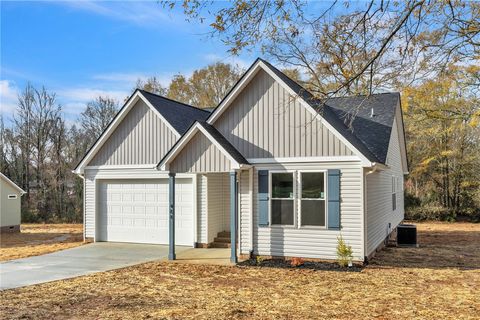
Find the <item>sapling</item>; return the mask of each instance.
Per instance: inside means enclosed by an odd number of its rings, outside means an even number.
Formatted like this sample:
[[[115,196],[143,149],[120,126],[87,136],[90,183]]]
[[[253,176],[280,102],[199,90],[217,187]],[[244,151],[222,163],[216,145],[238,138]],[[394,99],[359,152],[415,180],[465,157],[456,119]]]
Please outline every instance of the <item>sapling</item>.
[[[353,251],[350,245],[347,245],[342,236],[341,235],[336,239],[338,240],[337,249],[337,261],[340,266],[343,267],[351,266],[352,264],[353,255]]]

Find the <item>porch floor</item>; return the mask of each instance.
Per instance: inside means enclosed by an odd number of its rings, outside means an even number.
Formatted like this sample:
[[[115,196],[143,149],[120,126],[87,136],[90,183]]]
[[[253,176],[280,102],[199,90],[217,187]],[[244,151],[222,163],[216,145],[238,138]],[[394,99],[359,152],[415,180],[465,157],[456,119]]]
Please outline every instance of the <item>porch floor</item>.
[[[177,263],[204,264],[221,265],[233,265],[230,261],[230,255],[231,249],[223,248],[193,248],[191,249],[177,252],[176,260],[168,262]]]

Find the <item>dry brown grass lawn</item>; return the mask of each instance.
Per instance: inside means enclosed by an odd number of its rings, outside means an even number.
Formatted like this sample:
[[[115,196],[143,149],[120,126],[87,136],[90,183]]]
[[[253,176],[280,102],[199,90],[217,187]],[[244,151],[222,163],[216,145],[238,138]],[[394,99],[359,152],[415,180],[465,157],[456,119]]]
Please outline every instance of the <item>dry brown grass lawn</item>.
[[[1,292],[0,317],[11,319],[64,319],[68,318],[123,319],[181,319],[185,318],[206,319],[320,319],[328,318],[351,319],[467,319],[480,318],[480,224],[457,223],[453,224],[433,223],[419,223],[421,249],[389,248],[379,254],[374,262],[360,272],[323,271],[254,267],[235,267],[177,264],[158,262],[62,281]]]
[[[38,255],[49,253],[81,245],[83,240],[81,224],[21,224],[21,233],[6,233],[0,235],[0,261],[4,261]]]

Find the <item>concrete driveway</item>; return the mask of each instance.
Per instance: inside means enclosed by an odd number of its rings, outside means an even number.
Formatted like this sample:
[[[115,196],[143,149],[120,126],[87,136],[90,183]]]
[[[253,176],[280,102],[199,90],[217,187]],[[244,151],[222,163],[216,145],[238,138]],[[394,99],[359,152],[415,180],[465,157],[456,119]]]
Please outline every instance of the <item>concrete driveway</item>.
[[[57,280],[66,279],[93,273],[111,270],[143,263],[150,261],[165,259],[168,257],[168,246],[164,245],[152,245],[99,242],[85,245],[78,247],[43,255],[9,261],[0,264],[0,290],[15,288]],[[187,247],[176,247],[176,251],[179,253],[192,248]]]

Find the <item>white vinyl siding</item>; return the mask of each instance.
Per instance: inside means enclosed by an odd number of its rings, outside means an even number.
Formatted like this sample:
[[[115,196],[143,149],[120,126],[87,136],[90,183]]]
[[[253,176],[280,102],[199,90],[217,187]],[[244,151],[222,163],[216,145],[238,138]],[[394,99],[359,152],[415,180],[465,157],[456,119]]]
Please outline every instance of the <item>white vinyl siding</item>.
[[[208,187],[208,243],[212,242],[219,232],[230,230],[230,194],[229,173],[216,173],[207,175]]]
[[[320,115],[315,116],[302,105],[299,100],[290,96],[285,88],[261,69],[214,124],[218,131],[247,158],[309,157],[330,156],[353,156],[353,152],[321,122]]]
[[[178,137],[175,134],[163,121],[158,115],[140,99],[132,108],[89,163],[88,166],[119,165],[157,164],[175,143]]]
[[[367,175],[366,181],[367,219],[367,255],[370,255],[387,237],[389,232],[395,228],[404,218],[404,199],[402,190],[403,176],[399,138],[397,129],[397,120],[395,119],[393,125],[387,156],[387,164],[390,169],[375,172]],[[396,188],[396,210],[392,211],[392,179],[397,181]]]
[[[354,260],[363,261],[364,254],[363,249],[363,226],[362,197],[361,193],[363,169],[360,162],[331,162],[324,163],[297,164],[293,163],[273,165],[259,165],[255,168],[254,177],[254,253],[259,255],[278,256],[301,257],[327,259],[336,259],[337,237],[341,234],[348,245],[352,245]],[[340,193],[341,201],[340,213],[342,230],[329,230],[316,227],[298,226],[298,221],[295,221],[295,226],[281,226],[259,227],[257,209],[258,171],[263,169],[272,171],[279,170],[320,170],[341,169]],[[295,210],[299,211],[299,206],[295,205]],[[297,220],[298,214],[294,214]]]
[[[0,177],[0,227],[11,226],[15,226],[20,225],[21,221],[21,195],[19,191],[15,188],[7,181]],[[13,195],[16,198],[12,198]]]
[[[207,236],[207,230],[208,226],[207,219],[207,176],[204,174],[198,174],[197,177],[197,238],[197,243],[207,244],[209,242]]]
[[[84,193],[85,197],[84,201],[85,209],[84,207],[85,213],[84,221],[85,237],[88,238],[95,238],[95,203],[96,199],[95,188],[95,177],[94,173],[87,169],[85,172],[84,189],[85,187]]]
[[[252,248],[251,239],[251,228],[252,220],[251,211],[252,209],[250,183],[250,170],[242,170],[238,176],[239,182],[239,214],[240,218],[239,227],[240,254],[248,254]]]

